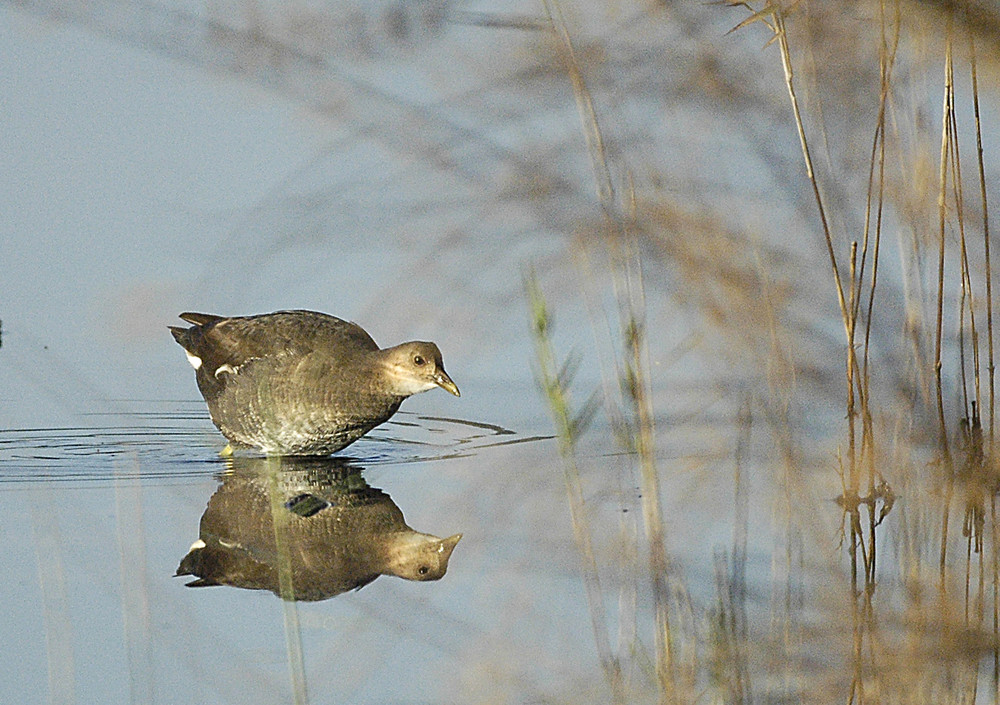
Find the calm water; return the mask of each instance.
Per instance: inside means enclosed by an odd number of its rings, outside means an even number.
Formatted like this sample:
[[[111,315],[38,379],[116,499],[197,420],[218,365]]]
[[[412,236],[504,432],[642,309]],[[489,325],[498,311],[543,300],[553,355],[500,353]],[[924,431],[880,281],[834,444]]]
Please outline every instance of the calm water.
[[[190,577],[173,577],[180,561],[198,536],[203,514],[227,482],[248,472],[274,473],[274,466],[250,457],[223,459],[217,455],[224,441],[211,425],[201,402],[115,402],[134,411],[84,414],[76,425],[6,430],[0,434],[0,497],[3,503],[2,528],[12,572],[5,588],[5,631],[22,637],[5,645],[6,656],[22,665],[4,672],[1,688],[33,702],[55,701],[254,702],[286,701],[295,693],[316,702],[442,702],[484,698],[502,690],[517,698],[541,697],[555,688],[572,690],[579,674],[593,679],[593,649],[559,463],[552,440],[486,423],[406,411],[340,455],[340,462],[360,470],[365,483],[387,495],[415,530],[440,536],[463,533],[441,582],[409,582],[385,575],[362,589],[321,602],[285,604],[270,592],[229,587],[184,588]],[[637,493],[626,488],[620,497],[593,500],[596,506],[613,505],[606,515],[637,510]],[[703,527],[701,538],[685,547],[703,555],[728,533]],[[320,491],[301,484],[282,495],[282,501]],[[584,690],[597,694],[604,689],[596,678]],[[295,468],[276,471],[289,482]],[[597,465],[611,470],[614,458]]]
[[[392,584],[400,579],[383,577],[361,592],[323,605],[285,606],[274,595],[224,587],[192,591],[172,575],[191,543],[199,537],[199,522],[222,478],[256,467],[254,458],[220,459],[221,442],[199,402],[132,402],[132,413],[101,413],[84,416],[76,427],[7,430],[0,439],[4,534],[18,578],[8,584],[5,600],[11,605],[4,628],[27,637],[7,654],[23,667],[4,671],[3,692],[20,694],[29,702],[73,697],[85,702],[124,700],[191,703],[191,694],[179,695],[194,683],[206,691],[193,702],[281,701],[306,681],[321,703],[327,698],[374,702],[406,698],[413,687],[435,701],[462,685],[441,680],[455,658],[480,640],[490,609],[481,585],[489,540],[475,514],[469,483],[485,484],[477,474],[487,452],[516,464],[520,446],[545,443],[497,426],[405,413],[353,448],[346,463],[362,470],[365,480],[383,491],[417,530],[445,535],[464,532],[464,556],[439,583]],[[299,646],[288,651],[286,639]]]
[[[888,483],[867,499],[885,521],[873,529],[862,501],[858,530],[877,537],[853,563],[843,510],[846,457],[843,329],[774,47],[717,6],[667,3],[664,10],[600,4],[564,10],[599,119],[606,161],[596,159],[564,59],[532,3],[485,8],[463,3],[203,4],[47,3],[1,4],[0,255],[0,530],[6,573],[0,597],[0,701],[31,703],[599,703],[660,701],[657,607],[668,606],[672,675],[691,702],[996,702],[993,568],[1000,560],[989,483],[943,481],[930,400],[937,263],[908,212],[887,212],[877,323],[871,333],[877,448],[871,468]],[[183,353],[166,331],[182,310],[234,315],[306,307],[357,321],[383,346],[410,339],[435,340],[463,397],[432,391],[408,400],[396,417],[319,469],[281,468],[251,456],[226,460]],[[441,580],[420,582],[370,574],[335,563],[328,600],[285,602],[271,591],[286,524],[339,558],[379,542],[372,524],[401,527],[459,540]],[[576,411],[604,398],[566,463],[543,395],[525,280],[536,275],[554,323],[549,332]],[[845,68],[831,99],[832,144],[870,145],[877,84],[871,61]],[[224,525],[253,587],[188,587],[177,567],[198,539]],[[869,174],[852,153],[828,165],[837,252],[847,257]],[[646,466],[621,432],[637,419],[628,402],[628,310],[645,315],[639,365],[646,376],[653,446]],[[916,127],[940,109],[939,91],[919,49],[904,44]],[[949,429],[965,416],[957,335],[948,335],[943,356]],[[846,34],[810,37],[824,72],[865,51],[852,24]],[[622,241],[608,228],[609,199],[635,221],[635,238]],[[950,258],[945,306],[951,331],[963,304]],[[981,245],[972,245],[973,285],[982,304]],[[877,551],[867,597],[857,565]],[[954,452],[959,464],[976,453],[955,429]],[[935,194],[906,192],[905,203],[937,203]],[[996,117],[995,98],[983,92],[983,113]],[[343,524],[361,526],[365,541],[347,537]]]

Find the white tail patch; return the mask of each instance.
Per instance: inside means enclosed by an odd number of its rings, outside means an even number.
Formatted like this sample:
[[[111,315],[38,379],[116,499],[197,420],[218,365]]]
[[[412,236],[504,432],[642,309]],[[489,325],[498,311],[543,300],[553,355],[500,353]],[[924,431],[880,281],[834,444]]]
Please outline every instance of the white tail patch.
[[[214,374],[217,379],[221,373],[236,374],[236,369],[232,366],[228,364],[224,364],[217,368]]]
[[[185,353],[189,362],[195,370],[198,370],[201,366],[203,362],[202,359],[185,350]]]
[[[205,542],[200,538],[194,542],[189,549],[189,552],[199,549],[205,548],[206,546]]]

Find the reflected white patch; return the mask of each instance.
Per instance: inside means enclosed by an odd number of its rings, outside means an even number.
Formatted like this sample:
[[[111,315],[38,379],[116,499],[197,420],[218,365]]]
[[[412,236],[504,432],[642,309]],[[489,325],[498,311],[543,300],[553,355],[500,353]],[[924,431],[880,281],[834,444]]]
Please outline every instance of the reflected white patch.
[[[189,552],[199,549],[205,548],[206,545],[204,541],[199,538],[199,539],[194,542],[189,549]]]
[[[189,362],[196,371],[201,367],[202,363],[202,359],[185,350],[185,353]]]
[[[219,377],[220,373],[226,373],[235,374],[237,370],[232,366],[228,364],[224,364],[215,370],[214,376],[217,378]]]

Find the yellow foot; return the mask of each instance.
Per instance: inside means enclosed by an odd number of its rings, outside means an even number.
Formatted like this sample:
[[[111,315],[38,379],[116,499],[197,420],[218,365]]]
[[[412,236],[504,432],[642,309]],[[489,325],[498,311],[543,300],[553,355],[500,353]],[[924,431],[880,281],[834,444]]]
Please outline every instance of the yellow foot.
[[[231,457],[234,452],[232,445],[227,443],[227,445],[220,451],[219,456],[225,458]]]

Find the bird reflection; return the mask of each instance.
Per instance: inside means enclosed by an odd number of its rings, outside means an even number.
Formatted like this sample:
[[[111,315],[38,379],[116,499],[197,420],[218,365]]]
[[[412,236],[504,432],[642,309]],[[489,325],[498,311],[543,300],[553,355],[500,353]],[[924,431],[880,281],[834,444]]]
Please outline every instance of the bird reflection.
[[[415,531],[405,523],[402,512],[387,494],[366,484],[360,469],[339,458],[233,458],[230,472],[226,473],[201,518],[199,538],[180,562],[176,576],[195,576],[189,587],[224,585],[271,591],[287,600],[322,600],[366,585],[381,575],[394,575],[411,580],[437,580],[444,576],[451,555],[462,534],[456,534],[445,539]]]

